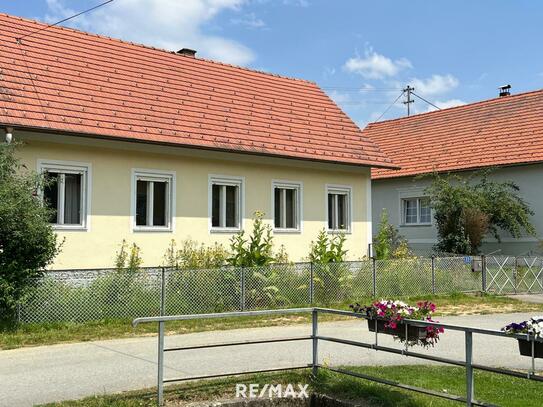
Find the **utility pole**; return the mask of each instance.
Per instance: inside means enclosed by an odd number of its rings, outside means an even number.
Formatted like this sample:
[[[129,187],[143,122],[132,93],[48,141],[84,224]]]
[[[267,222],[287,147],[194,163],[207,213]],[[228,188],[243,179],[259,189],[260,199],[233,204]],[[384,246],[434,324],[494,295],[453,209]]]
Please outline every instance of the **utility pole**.
[[[411,97],[411,92],[415,90],[414,87],[410,87],[409,85],[404,89],[403,90],[406,95],[406,101],[403,102],[403,104],[407,105],[407,116],[410,116],[410,104],[413,103],[414,103],[414,101]]]

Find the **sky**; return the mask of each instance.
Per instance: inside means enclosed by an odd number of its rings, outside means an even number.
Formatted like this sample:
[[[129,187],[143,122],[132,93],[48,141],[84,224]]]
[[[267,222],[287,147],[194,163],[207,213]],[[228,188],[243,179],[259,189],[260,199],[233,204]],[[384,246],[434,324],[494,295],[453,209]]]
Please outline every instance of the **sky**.
[[[512,84],[512,94],[543,88],[543,55],[541,43],[543,36],[543,2],[532,0],[458,0],[452,1],[330,0],[115,0],[111,3],[63,24],[74,28],[171,50],[190,48],[197,50],[197,56],[208,58],[277,74],[314,81],[330,95],[361,128],[371,121],[390,119],[407,115],[403,96],[391,107],[392,102],[399,97],[406,85],[413,86],[417,94],[440,108],[444,108],[496,97],[499,85]],[[0,0],[0,12],[39,20],[51,23],[99,4],[105,0]],[[422,113],[436,108],[415,97],[411,112]]]

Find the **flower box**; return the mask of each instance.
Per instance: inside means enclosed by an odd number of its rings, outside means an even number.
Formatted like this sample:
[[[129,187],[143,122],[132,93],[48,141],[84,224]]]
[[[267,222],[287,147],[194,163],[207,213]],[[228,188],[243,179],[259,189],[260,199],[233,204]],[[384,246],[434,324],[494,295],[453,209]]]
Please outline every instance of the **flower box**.
[[[532,342],[524,339],[518,339],[519,350],[521,355],[531,357],[532,355]],[[534,357],[537,358],[543,358],[543,342],[537,342],[537,340],[534,344]]]
[[[405,340],[405,323],[398,323],[396,328],[386,327],[386,320],[374,319],[368,319],[368,327],[370,332],[375,332],[376,325],[375,323],[377,320],[377,332],[380,333],[396,336],[402,340]],[[427,332],[426,328],[408,325],[407,332],[407,340],[411,342],[412,341],[418,341],[427,338]]]

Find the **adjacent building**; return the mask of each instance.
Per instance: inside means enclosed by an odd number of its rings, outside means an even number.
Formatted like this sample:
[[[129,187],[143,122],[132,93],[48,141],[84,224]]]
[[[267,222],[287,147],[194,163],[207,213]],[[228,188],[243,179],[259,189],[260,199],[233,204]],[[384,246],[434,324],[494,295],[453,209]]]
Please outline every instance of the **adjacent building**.
[[[380,215],[383,208],[387,209],[390,220],[408,240],[411,247],[417,254],[429,254],[437,241],[432,212],[425,190],[429,183],[428,178],[419,177],[426,174],[456,172],[466,175],[473,171],[491,167],[496,168],[489,177],[498,180],[511,180],[519,186],[521,195],[535,213],[531,220],[537,230],[537,237],[525,236],[517,239],[503,233],[502,244],[491,238],[486,238],[481,250],[485,253],[498,252],[504,254],[527,254],[541,252],[542,248],[540,243],[543,238],[543,90],[510,95],[506,87],[501,97],[476,103],[370,124],[363,130],[363,134],[377,143],[383,151],[397,164],[401,166],[401,170],[381,169],[372,170],[373,235],[377,233]]]

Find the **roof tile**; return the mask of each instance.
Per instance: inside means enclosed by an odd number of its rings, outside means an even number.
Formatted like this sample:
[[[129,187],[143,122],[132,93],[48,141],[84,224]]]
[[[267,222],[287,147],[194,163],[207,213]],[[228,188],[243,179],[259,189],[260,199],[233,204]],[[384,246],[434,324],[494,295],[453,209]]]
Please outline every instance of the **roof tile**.
[[[395,168],[390,159],[370,140],[364,136],[360,130],[315,83],[289,78],[170,52],[61,27],[52,27],[25,38],[18,45],[16,38],[46,26],[38,22],[0,14],[0,101],[0,123],[18,126],[185,146],[255,153],[356,165]]]

